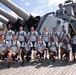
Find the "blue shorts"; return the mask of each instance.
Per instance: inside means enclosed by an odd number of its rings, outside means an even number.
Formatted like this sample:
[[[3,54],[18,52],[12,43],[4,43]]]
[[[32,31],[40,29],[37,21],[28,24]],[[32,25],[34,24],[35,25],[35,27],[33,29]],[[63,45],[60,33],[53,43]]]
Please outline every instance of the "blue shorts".
[[[15,56],[12,55],[13,62],[14,60],[15,62],[18,55],[17,53]]]
[[[46,48],[48,48],[48,42],[44,42],[46,43]]]
[[[49,50],[49,55],[51,53],[55,54],[52,56],[56,56],[57,54],[57,53]]]
[[[7,51],[4,55],[0,55],[0,59],[2,60],[6,60],[4,59],[7,58],[8,53]]]

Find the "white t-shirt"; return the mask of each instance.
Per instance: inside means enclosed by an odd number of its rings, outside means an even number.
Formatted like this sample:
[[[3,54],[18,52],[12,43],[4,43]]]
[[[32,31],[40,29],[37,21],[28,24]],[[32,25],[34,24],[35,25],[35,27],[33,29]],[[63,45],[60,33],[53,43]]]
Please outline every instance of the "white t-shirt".
[[[63,32],[60,36],[61,39],[62,37],[62,40],[66,39],[68,43],[69,41],[69,40],[71,37],[69,33],[65,34]]]
[[[29,51],[27,50],[30,50],[31,46],[32,48],[33,46],[32,42],[28,41],[28,43],[24,42],[23,41],[22,46],[25,50]]]
[[[9,41],[8,43],[8,47],[10,47],[10,49],[14,52],[15,52],[19,49],[17,48],[20,48],[20,42],[18,41]]]
[[[5,40],[8,41],[12,40],[12,35],[16,34],[15,33],[14,31],[10,30],[5,30],[4,32]]]
[[[44,31],[41,35],[42,36],[42,40],[45,42],[48,42],[50,37],[50,36],[49,32],[44,33]]]
[[[36,41],[38,35],[37,31],[32,31],[34,32],[28,32],[29,41],[34,42],[32,41]]]
[[[19,31],[15,34],[18,36],[18,40],[21,42],[24,41],[24,37],[26,37],[26,32],[24,31]]]
[[[7,47],[8,42],[4,40],[2,43],[0,40],[0,51],[4,51]]]
[[[40,50],[46,46],[45,42],[43,41],[39,42],[35,42],[34,47],[38,49],[39,50]]]
[[[72,50],[72,48],[70,44],[69,43],[65,45],[64,43],[60,46],[63,48],[67,50]]]
[[[58,47],[58,42],[54,41],[56,42],[49,42],[48,45],[49,46],[51,51],[56,52],[57,52],[56,47]]]
[[[53,32],[52,35],[53,37],[54,35],[55,41],[59,42],[58,41],[59,33],[58,32]]]
[[[76,46],[76,34],[73,39],[73,44],[75,44]]]

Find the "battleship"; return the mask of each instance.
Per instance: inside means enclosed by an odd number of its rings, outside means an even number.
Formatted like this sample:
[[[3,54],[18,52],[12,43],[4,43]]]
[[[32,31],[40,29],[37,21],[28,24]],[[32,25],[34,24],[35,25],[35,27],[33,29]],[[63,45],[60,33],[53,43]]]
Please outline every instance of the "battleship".
[[[20,25],[24,26],[24,29],[27,31],[29,31],[31,26],[33,26],[35,29],[36,30],[40,32],[42,32],[44,27],[47,27],[48,31],[51,32],[52,32],[52,28],[55,27],[56,27],[57,31],[60,32],[61,32],[63,27],[65,27],[65,28],[67,31],[68,32],[72,35],[70,36],[74,36],[76,29],[76,24],[75,26],[76,22],[76,3],[74,2],[72,1],[74,0],[67,0],[63,3],[65,4],[63,6],[61,3],[58,5],[60,9],[58,10],[55,11],[57,12],[52,12],[46,13],[46,14],[42,16],[38,16],[34,17],[34,16],[27,12],[23,9],[18,6],[10,0],[0,0],[0,2],[6,6],[14,12],[19,16],[21,17],[19,17],[15,16],[10,13],[2,8],[0,8],[0,13],[2,16],[0,18],[0,22],[1,22],[7,25],[8,24],[10,23],[13,27],[13,30],[18,30],[18,29]]]
[[[56,28],[58,32],[62,32],[62,29],[65,28],[67,32],[69,32],[71,36],[74,36],[76,33],[76,3],[72,0],[67,0],[63,3],[65,4],[61,4],[61,3],[58,5],[59,7],[58,11],[57,9],[56,12],[49,12],[42,16],[39,16],[39,15],[35,17],[23,9],[21,8],[10,0],[0,0],[1,3],[10,9],[18,15],[19,16],[15,16],[10,13],[2,8],[0,6],[0,22],[2,22],[2,25],[6,25],[11,24],[12,26],[12,30],[17,31],[18,31],[19,27],[19,26],[23,26],[25,31],[29,32],[27,31],[29,31],[31,26],[33,26],[38,32],[42,32],[44,27],[47,27],[48,31],[51,32],[52,32],[52,28],[55,27],[56,27]],[[70,61],[66,63],[66,61],[62,61],[58,60],[54,63],[51,65],[48,64],[49,60],[43,60],[43,62],[36,64],[36,65],[31,62],[27,63],[25,61],[25,65],[22,67],[20,66],[21,62],[22,61],[18,61],[17,64],[12,64],[11,68],[9,69],[6,68],[6,64],[1,64],[1,61],[0,64],[0,75],[76,75],[76,64],[75,64],[76,62],[72,62],[72,51],[70,51],[70,56],[71,60]],[[1,28],[2,28],[1,26],[0,30],[1,32]]]

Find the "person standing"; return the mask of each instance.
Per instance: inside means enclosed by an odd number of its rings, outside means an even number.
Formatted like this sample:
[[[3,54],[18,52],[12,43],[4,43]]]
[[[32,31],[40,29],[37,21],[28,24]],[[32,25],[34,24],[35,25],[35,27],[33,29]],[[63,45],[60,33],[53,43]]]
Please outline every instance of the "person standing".
[[[3,58],[1,59],[3,64],[4,62],[5,64],[5,58],[7,58],[7,54],[8,54],[7,50],[7,46],[8,42],[6,40],[5,42],[4,35],[2,33],[0,36],[0,58]]]
[[[51,36],[54,36],[56,42],[57,41],[58,43],[59,39],[59,34],[56,30],[56,27],[53,27],[53,32]]]
[[[38,32],[34,30],[34,27],[31,27],[30,30],[30,32],[28,32],[29,41],[32,42],[33,46],[33,50],[34,48],[34,44],[37,40],[38,34]]]
[[[18,41],[22,44],[23,41],[24,43],[24,37],[26,37],[26,35],[27,35],[25,31],[24,32],[22,25],[21,27],[20,25],[19,30],[16,34],[18,38]]]
[[[12,35],[16,34],[15,33],[15,32],[11,30],[11,25],[9,23],[7,26],[7,30],[4,31],[5,40],[9,42],[11,39],[12,41]]]
[[[46,26],[45,28],[44,26],[43,31],[41,34],[42,38],[42,42],[43,40],[46,44],[45,57],[45,59],[47,59],[47,55],[48,43],[51,36],[52,35],[48,32]]]

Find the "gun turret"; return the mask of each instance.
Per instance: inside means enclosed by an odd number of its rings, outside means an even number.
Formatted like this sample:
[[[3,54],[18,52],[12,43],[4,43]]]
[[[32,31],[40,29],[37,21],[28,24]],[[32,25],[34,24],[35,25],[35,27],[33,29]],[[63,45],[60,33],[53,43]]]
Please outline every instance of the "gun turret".
[[[6,18],[0,15],[0,22],[5,23],[3,24],[8,24],[9,22],[10,21]]]
[[[22,18],[23,18],[24,22],[25,20],[25,25],[27,26],[28,30],[29,30],[31,26],[34,26],[35,30],[37,27],[37,25],[40,19],[40,17],[39,16],[35,17],[34,17],[30,14],[15,4],[10,0],[0,0],[0,2],[9,8]]]

